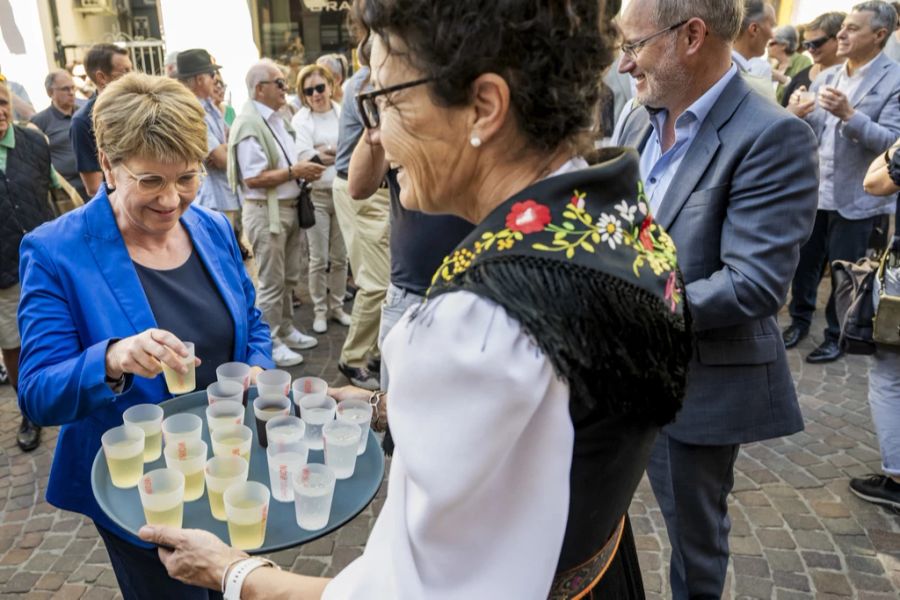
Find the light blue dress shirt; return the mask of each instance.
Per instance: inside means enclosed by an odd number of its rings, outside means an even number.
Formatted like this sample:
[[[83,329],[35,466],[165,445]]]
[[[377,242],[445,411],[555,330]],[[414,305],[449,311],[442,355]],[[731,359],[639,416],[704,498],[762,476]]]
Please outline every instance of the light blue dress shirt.
[[[698,99],[681,115],[677,119],[675,125],[675,142],[666,152],[662,152],[661,143],[661,135],[668,113],[665,109],[651,113],[650,121],[652,126],[652,132],[641,154],[640,167],[646,194],[653,214],[657,214],[661,203],[680,165],[706,118],[728,84],[737,74],[737,67],[733,64],[723,77]]]
[[[217,211],[236,211],[241,207],[237,195],[233,193],[228,183],[226,171],[207,165],[208,174],[203,182],[195,200],[198,205]],[[204,119],[207,126],[207,135],[208,153],[227,141],[225,119],[210,99],[201,100],[205,113]]]

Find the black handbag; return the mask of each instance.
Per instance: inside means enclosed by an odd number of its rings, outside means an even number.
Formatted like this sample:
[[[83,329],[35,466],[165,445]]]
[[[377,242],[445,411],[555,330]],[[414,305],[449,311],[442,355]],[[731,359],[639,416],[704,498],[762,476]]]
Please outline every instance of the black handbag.
[[[316,223],[314,208],[311,198],[311,187],[304,179],[296,179],[301,191],[297,199],[297,206],[299,227],[303,229],[308,229],[313,227]],[[281,150],[290,168],[291,160],[278,138],[267,121],[263,119],[264,123],[272,135],[278,146]]]

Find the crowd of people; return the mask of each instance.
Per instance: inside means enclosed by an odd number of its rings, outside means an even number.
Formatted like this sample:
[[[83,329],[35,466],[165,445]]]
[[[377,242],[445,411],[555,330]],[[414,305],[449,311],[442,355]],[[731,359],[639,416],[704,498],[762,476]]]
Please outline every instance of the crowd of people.
[[[134,73],[128,52],[110,43],[91,47],[82,65],[96,92],[82,101],[72,72],[56,69],[45,77],[50,107],[36,114],[20,86],[0,78],[0,168],[8,185],[0,190],[0,349],[23,414],[17,443],[26,452],[38,446],[41,425],[62,425],[46,497],[54,506],[88,515],[98,527],[125,597],[217,597],[229,572],[242,572],[236,597],[365,598],[553,597],[638,598],[644,593],[627,508],[645,470],[661,508],[672,549],[670,578],[673,598],[721,598],[729,557],[728,500],[740,445],[798,433],[804,425],[786,354],[809,335],[821,283],[834,260],[854,262],[888,248],[900,177],[900,3],[870,0],[799,26],[776,27],[775,8],[764,0],[633,0],[622,10],[619,2],[509,3],[355,0],[351,14],[359,64],[352,76],[345,56],[328,54],[305,66],[302,43],[283,65],[263,58],[246,72],[247,104],[229,107],[219,65],[204,48],[169,54],[164,77]],[[137,539],[108,519],[90,493],[90,466],[103,434],[130,405],[167,399],[160,362],[179,370],[187,339],[196,343],[198,389],[215,380],[214,366],[234,359],[262,369],[297,366],[332,325],[347,328],[338,367],[351,385],[329,391],[336,397],[377,398],[390,406],[388,448],[395,448],[386,501],[363,555],[331,581],[277,572],[204,532],[148,526]],[[851,491],[866,500],[900,509],[900,350],[882,344],[873,359],[869,395],[883,459],[883,473],[849,481]],[[826,305],[824,338],[804,360],[819,364],[840,360],[844,352],[833,284]],[[312,304],[312,332],[298,330],[293,313],[301,287]],[[76,198],[85,205],[60,216],[58,197]],[[776,317],[788,298],[789,323],[780,328]]]

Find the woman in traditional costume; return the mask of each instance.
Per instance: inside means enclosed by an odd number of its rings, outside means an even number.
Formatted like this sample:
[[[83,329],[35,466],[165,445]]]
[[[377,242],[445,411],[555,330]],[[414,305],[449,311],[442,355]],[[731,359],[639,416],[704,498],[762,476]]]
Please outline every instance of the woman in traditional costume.
[[[636,598],[644,596],[634,545],[625,515],[660,427],[674,419],[684,388],[690,346],[673,242],[651,217],[639,180],[636,154],[617,150],[593,168],[578,153],[580,137],[589,134],[603,70],[610,64],[613,37],[598,0],[365,0],[364,19],[375,35],[371,61],[373,90],[359,95],[359,107],[371,132],[365,143],[382,145],[388,163],[399,171],[400,201],[408,209],[457,215],[477,224],[475,229],[439,267],[425,303],[410,310],[386,339],[382,353],[391,377],[388,418],[395,445],[386,499],[363,554],[333,579],[306,577],[261,567],[205,532],[146,528],[141,537],[171,548],[159,550],[172,576],[210,587],[225,585],[226,598],[290,597],[339,599]],[[342,398],[356,393],[346,389],[333,391]]]

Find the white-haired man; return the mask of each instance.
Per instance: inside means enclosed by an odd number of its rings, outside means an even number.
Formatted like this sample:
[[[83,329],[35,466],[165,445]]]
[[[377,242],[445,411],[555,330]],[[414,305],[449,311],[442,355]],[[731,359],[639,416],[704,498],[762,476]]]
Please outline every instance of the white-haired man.
[[[313,348],[319,343],[315,338],[302,333],[294,326],[291,292],[300,279],[300,248],[301,240],[297,206],[301,180],[316,181],[326,167],[307,161],[291,162],[288,157],[296,156],[293,131],[279,111],[286,103],[286,83],[278,66],[270,60],[263,60],[250,67],[246,77],[249,99],[237,117],[229,134],[227,164],[228,179],[232,189],[238,192],[243,202],[242,223],[259,267],[259,284],[258,303],[270,327],[273,340],[273,360],[280,367],[299,365],[304,359],[295,350]]]

